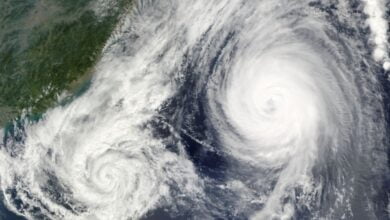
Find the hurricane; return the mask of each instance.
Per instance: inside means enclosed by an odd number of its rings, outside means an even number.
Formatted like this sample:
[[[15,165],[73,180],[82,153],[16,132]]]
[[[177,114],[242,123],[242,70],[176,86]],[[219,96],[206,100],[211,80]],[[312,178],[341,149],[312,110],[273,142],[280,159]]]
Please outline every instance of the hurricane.
[[[390,129],[390,82],[389,35],[390,3],[385,1],[356,1],[352,0],[332,1],[243,0],[191,1],[168,0],[162,1],[138,0],[131,11],[124,15],[106,43],[101,58],[94,68],[94,74],[88,89],[70,101],[49,109],[40,119],[34,120],[26,116],[2,130],[0,149],[0,175],[1,197],[7,209],[26,219],[277,219],[390,219]]]

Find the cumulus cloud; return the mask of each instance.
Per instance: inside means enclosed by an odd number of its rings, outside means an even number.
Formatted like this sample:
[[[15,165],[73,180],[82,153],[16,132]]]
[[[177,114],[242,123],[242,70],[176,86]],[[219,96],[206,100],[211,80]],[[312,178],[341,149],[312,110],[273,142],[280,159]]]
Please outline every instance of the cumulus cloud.
[[[364,12],[368,15],[367,21],[366,21],[369,26],[371,30],[371,41],[375,44],[375,48],[373,52],[373,56],[376,61],[380,62],[380,61],[384,62],[382,67],[386,70],[390,70],[390,60],[388,54],[389,45],[388,40],[387,32],[389,27],[388,23],[388,19],[386,19],[386,0],[362,0],[365,4]]]

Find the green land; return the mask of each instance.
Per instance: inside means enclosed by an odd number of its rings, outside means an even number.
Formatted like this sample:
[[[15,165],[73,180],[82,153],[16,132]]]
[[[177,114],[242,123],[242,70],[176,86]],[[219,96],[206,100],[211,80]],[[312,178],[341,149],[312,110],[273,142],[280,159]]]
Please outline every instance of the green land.
[[[24,112],[30,115],[39,115],[43,113],[49,108],[57,105],[58,95],[65,91],[74,92],[83,88],[90,78],[94,65],[100,57],[103,48],[122,14],[128,12],[131,5],[131,0],[105,0],[101,1],[93,0],[1,0],[0,5],[0,126],[17,118]],[[97,6],[98,2],[103,2],[104,7]]]

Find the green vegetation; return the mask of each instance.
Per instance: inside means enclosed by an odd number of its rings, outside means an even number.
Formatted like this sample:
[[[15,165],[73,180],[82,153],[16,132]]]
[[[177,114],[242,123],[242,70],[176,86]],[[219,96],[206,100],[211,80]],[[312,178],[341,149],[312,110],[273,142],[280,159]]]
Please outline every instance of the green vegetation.
[[[18,116],[25,110],[30,114],[41,114],[48,108],[56,104],[57,96],[65,90],[76,90],[84,84],[91,74],[91,69],[99,58],[102,48],[116,25],[120,14],[127,10],[130,5],[130,0],[116,0],[116,6],[109,9],[102,15],[97,15],[93,10],[91,4],[95,2],[90,0],[3,0],[0,4],[0,125]]]

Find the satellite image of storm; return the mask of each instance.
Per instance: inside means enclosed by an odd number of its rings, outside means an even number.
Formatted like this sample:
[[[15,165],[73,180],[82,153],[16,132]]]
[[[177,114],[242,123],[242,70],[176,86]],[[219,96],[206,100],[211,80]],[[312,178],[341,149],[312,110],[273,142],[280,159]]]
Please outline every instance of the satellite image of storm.
[[[390,0],[0,0],[0,220],[390,220]]]

